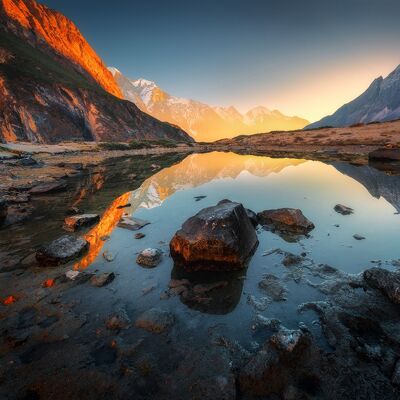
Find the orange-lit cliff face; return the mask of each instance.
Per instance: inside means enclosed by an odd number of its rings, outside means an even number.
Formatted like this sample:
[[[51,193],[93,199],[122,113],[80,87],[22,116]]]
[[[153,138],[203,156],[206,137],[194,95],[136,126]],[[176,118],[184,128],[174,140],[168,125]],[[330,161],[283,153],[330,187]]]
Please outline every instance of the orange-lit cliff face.
[[[43,47],[43,40],[53,50],[70,61],[83,72],[90,75],[97,83],[110,93],[122,99],[122,94],[112,75],[107,69],[100,58],[85,39],[73,22],[60,13],[50,9],[43,5],[39,4],[33,0],[0,0],[0,11],[6,15],[6,26],[15,34],[26,39],[33,45]]]

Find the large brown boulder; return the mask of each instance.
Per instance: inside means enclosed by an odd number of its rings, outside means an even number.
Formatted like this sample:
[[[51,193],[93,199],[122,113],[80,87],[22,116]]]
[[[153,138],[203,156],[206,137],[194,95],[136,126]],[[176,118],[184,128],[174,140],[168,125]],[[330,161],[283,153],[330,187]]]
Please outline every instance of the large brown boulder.
[[[171,255],[177,265],[181,265],[189,270],[232,270],[244,268],[247,261],[254,251],[258,244],[256,232],[242,204],[224,201],[215,206],[206,208],[187,220],[183,225],[181,229],[177,231],[170,243]]]
[[[306,234],[315,228],[314,224],[303,215],[302,211],[298,209],[286,208],[280,208],[282,209],[265,210],[257,214],[260,224],[266,226],[278,231],[296,234]]]

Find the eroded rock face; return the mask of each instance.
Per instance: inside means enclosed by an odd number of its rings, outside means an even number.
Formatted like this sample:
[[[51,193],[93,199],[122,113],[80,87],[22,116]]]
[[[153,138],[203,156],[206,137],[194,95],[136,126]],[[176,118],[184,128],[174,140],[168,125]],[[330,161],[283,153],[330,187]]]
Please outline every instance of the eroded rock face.
[[[364,271],[363,275],[364,279],[368,285],[374,288],[379,290],[386,296],[395,304],[400,304],[400,274],[392,272],[381,268],[375,267]]]
[[[63,264],[83,254],[89,247],[89,243],[85,239],[81,238],[77,238],[73,236],[68,235],[64,235],[50,243],[48,246],[43,247],[36,252],[36,258],[40,265],[51,266]]]
[[[279,231],[296,234],[307,234],[315,228],[314,224],[303,215],[302,211],[298,209],[286,208],[280,208],[282,209],[265,210],[257,214],[261,225],[267,226]]]
[[[206,208],[187,220],[173,238],[170,243],[171,255],[177,265],[181,265],[189,270],[233,270],[243,268],[258,244],[258,240],[254,227],[247,214],[242,204],[225,201],[215,206]]]
[[[99,215],[95,214],[82,214],[80,215],[70,216],[65,218],[63,228],[68,231],[72,232],[77,230],[85,226],[89,226],[99,221],[100,219]]]

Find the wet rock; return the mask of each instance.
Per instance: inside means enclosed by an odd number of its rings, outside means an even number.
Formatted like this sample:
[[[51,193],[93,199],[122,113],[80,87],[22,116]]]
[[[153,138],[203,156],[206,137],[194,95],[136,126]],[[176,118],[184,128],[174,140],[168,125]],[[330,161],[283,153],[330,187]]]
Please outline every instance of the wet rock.
[[[64,219],[64,223],[63,228],[68,231],[73,232],[83,227],[86,227],[92,225],[100,220],[100,219],[99,215],[95,214],[82,214],[80,215],[76,215],[67,217]]]
[[[257,227],[259,223],[259,222],[258,218],[257,213],[251,210],[246,208],[245,210],[247,215],[249,218],[254,227]]]
[[[107,285],[112,282],[115,278],[115,274],[112,272],[106,272],[99,275],[96,275],[92,276],[91,281],[90,279],[92,285],[97,287],[101,287]]]
[[[342,214],[343,215],[349,215],[354,213],[354,210],[351,208],[341,204],[337,204],[334,208],[334,210],[338,213]]]
[[[170,243],[171,255],[177,265],[182,266],[188,270],[231,270],[244,268],[248,259],[253,253],[258,243],[256,232],[242,205],[234,202],[225,201],[215,206],[205,208],[185,222],[181,229],[177,231]]]
[[[260,314],[257,314],[255,318],[255,322],[256,326],[260,326],[274,331],[278,331],[281,327],[281,321],[278,319],[265,317]]]
[[[39,195],[43,194],[59,192],[64,191],[67,189],[67,183],[63,181],[57,181],[59,182],[55,182],[43,183],[33,187],[28,191],[33,195]]]
[[[69,235],[65,235],[55,240],[48,245],[39,249],[36,253],[36,258],[40,265],[58,265],[63,264],[82,255],[89,247],[89,243],[85,239],[81,238],[77,238]]]
[[[160,263],[162,258],[162,254],[161,250],[158,249],[148,248],[139,253],[136,260],[137,264],[141,265],[142,266],[151,268],[155,267]]]
[[[127,216],[123,216],[119,222],[118,227],[134,231],[142,229],[142,228],[150,223],[149,221],[143,220],[136,218]]]
[[[77,285],[85,283],[89,281],[93,275],[92,273],[82,272],[84,271],[69,270],[63,275],[55,280],[57,283],[61,283],[72,282]]]
[[[261,212],[257,214],[259,220],[262,225],[271,227],[279,231],[297,234],[306,234],[315,228],[314,224],[304,216],[300,209],[284,208],[280,209],[270,210],[266,210]]]
[[[391,161],[400,161],[400,149],[398,148],[380,148],[378,149],[373,151],[368,154],[370,160]]]
[[[6,201],[2,199],[0,199],[0,225],[3,224],[7,216],[8,212],[8,207]]]
[[[359,241],[367,239],[365,237],[359,234],[355,234],[354,233],[353,238]]]
[[[136,233],[134,237],[136,238],[134,239],[141,239],[145,237],[146,235],[140,232],[138,233]]]
[[[109,251],[107,250],[103,252],[103,257],[106,261],[110,262],[114,261],[115,257],[115,255]]]
[[[152,308],[139,316],[135,323],[135,327],[143,329],[149,332],[156,333],[158,334],[169,330],[174,323],[175,322],[175,318],[173,314],[167,311],[157,308]]]
[[[383,293],[391,301],[396,304],[400,304],[400,273],[391,272],[387,270],[378,267],[374,267],[363,272],[363,277],[366,283],[371,287],[377,289]]]
[[[280,282],[279,278],[272,274],[266,274],[263,278],[259,283],[259,287],[270,297],[275,301],[283,301],[287,299],[286,297],[287,291],[285,287]]]
[[[289,253],[285,256],[285,257],[282,262],[283,265],[287,267],[296,265],[300,264],[303,260],[303,258],[297,255],[296,255]]]

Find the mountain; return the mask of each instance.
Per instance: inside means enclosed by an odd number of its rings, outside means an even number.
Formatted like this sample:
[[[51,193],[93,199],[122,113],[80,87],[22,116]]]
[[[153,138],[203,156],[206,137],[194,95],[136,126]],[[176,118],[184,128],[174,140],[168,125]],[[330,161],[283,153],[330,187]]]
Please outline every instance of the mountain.
[[[366,91],[354,100],[339,108],[335,113],[307,126],[305,129],[311,129],[326,126],[338,127],[347,126],[359,123],[381,122],[394,120],[400,118],[400,64],[396,69],[385,78],[381,77],[374,80]]]
[[[198,141],[212,141],[224,138],[230,138],[242,134],[251,134],[276,130],[286,130],[301,129],[309,122],[297,117],[286,117],[278,111],[270,111],[263,107],[258,107],[243,115],[234,107],[214,107],[198,101],[173,96],[159,88],[155,82],[143,79],[132,80],[123,75],[117,68],[109,67],[125,98],[133,102],[143,111],[161,120],[176,124],[189,133]]]
[[[135,139],[153,139],[166,138],[177,141],[193,141],[190,137],[178,127],[161,122],[139,110],[134,104],[121,98],[122,94],[112,75],[73,23],[63,15],[31,0],[0,0],[0,141],[28,141],[44,143],[54,143],[64,140],[128,141]]]

